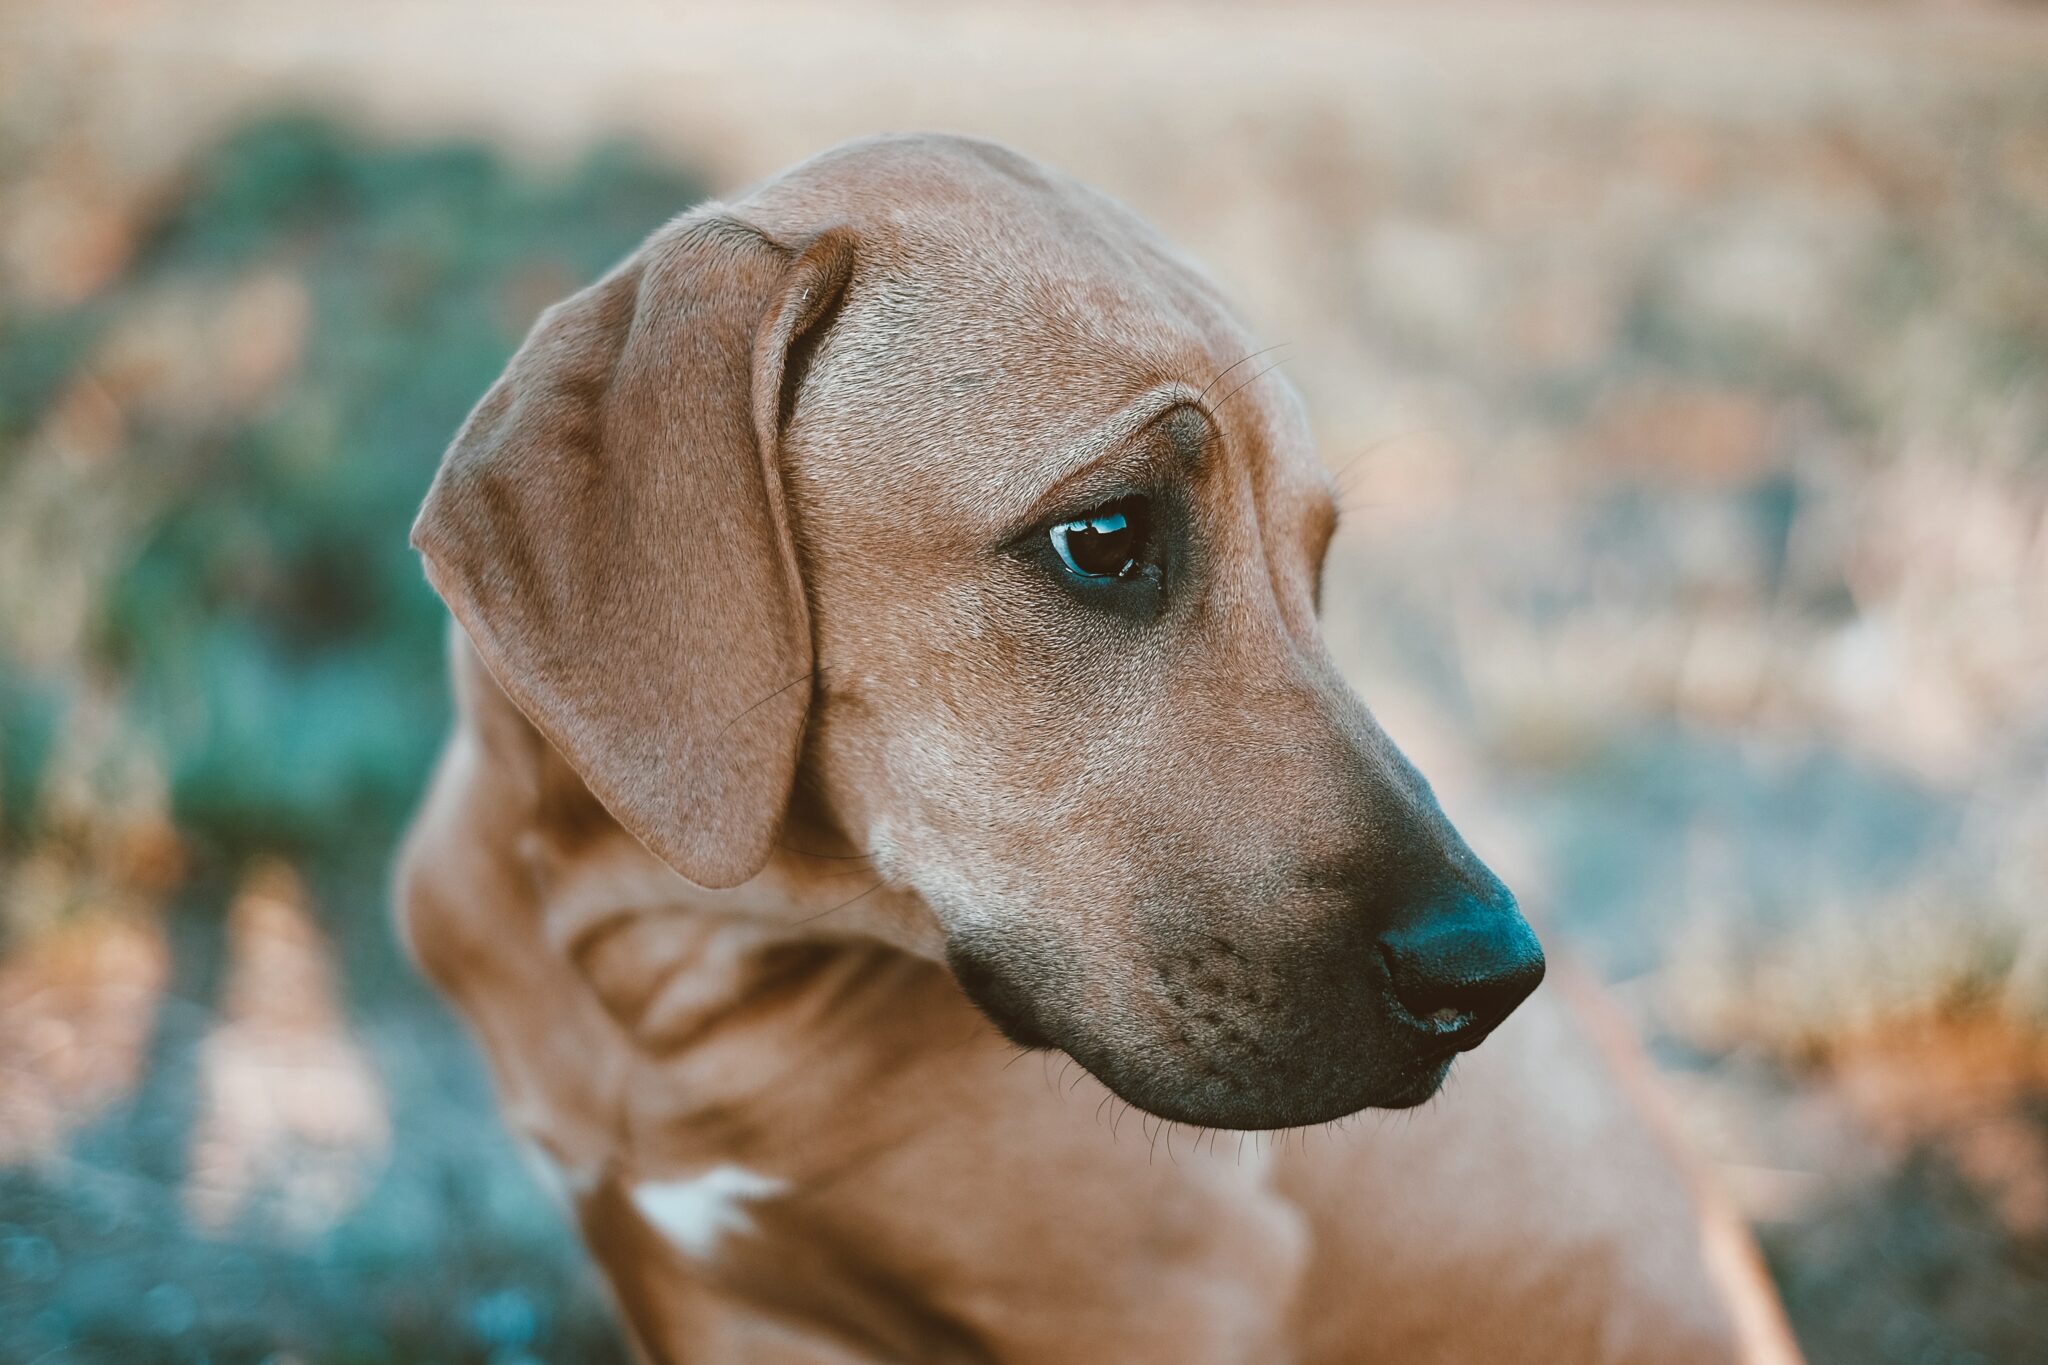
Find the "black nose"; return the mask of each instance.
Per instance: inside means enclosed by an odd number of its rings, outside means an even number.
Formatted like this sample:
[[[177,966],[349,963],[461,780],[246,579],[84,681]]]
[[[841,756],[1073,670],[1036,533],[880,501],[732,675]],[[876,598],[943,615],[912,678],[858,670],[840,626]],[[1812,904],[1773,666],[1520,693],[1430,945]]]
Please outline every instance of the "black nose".
[[[1396,999],[1418,1025],[1462,1049],[1475,1046],[1532,992],[1544,977],[1545,963],[1541,947],[1510,896],[1493,899],[1466,898],[1417,913],[1380,936],[1379,943]]]

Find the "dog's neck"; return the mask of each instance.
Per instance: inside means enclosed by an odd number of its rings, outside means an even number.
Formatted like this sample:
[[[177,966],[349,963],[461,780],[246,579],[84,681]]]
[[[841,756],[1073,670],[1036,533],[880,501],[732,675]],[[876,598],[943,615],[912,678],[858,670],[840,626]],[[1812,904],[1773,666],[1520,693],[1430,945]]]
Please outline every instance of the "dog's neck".
[[[613,819],[566,762],[494,683],[471,649],[459,645],[452,660],[464,728],[481,753],[515,875],[526,884],[548,952],[574,969],[633,1045],[625,1052],[661,1063],[663,1145],[699,1148],[705,1162],[770,1158],[751,1149],[778,1136],[813,1131],[821,1113],[854,1101],[876,1074],[922,1049],[959,1041],[926,1037],[917,1021],[940,1015],[988,1028],[977,1016],[928,1006],[958,991],[937,959],[942,949],[920,902],[884,882],[865,855],[834,846],[832,833],[799,811],[762,873],[737,888],[709,891],[679,876]],[[636,1082],[620,1078],[617,1115],[601,1120],[631,1153]]]
[[[820,897],[803,868],[776,865],[740,888],[708,892],[677,877],[621,829],[578,842],[571,857],[556,828],[538,824],[522,840],[546,936],[632,1042],[632,1053],[661,1067],[663,1145],[671,1162],[698,1154],[704,1162],[757,1161],[786,1171],[789,1153],[765,1149],[806,1132],[860,1094],[881,1071],[938,1042],[908,1024],[923,997],[955,989],[942,966],[862,934],[829,933],[803,923]],[[634,1082],[622,1090],[619,1138],[628,1154],[636,1147]],[[855,893],[826,888],[828,907]]]

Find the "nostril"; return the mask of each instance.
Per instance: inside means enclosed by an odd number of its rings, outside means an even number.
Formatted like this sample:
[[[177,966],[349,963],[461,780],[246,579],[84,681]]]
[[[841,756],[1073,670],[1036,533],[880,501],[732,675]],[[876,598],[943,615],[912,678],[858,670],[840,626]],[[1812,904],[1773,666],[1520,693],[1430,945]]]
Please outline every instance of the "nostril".
[[[1476,1015],[1472,1010],[1458,1006],[1447,1005],[1438,1008],[1422,1018],[1422,1022],[1444,1032],[1456,1031],[1476,1022]]]
[[[1434,1031],[1454,1031],[1475,1022],[1491,993],[1482,982],[1435,975],[1383,948],[1394,997],[1415,1022]]]
[[[1473,905],[1433,913],[1382,937],[1379,947],[1393,997],[1418,1028],[1472,1046],[1513,1011],[1541,981],[1545,965],[1539,944],[1518,913]]]

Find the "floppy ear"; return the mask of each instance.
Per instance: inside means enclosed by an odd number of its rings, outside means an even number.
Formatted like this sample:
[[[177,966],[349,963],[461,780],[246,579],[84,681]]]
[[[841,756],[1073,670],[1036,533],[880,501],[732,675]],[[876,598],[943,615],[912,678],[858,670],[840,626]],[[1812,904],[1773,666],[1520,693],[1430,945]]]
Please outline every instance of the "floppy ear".
[[[699,212],[663,230],[605,279],[546,312],[449,448],[412,533],[431,579],[505,692],[563,755],[618,821],[691,881],[713,888],[740,884],[764,865],[790,793],[812,690],[813,659],[809,620],[785,506],[778,456],[789,354],[837,300],[852,265],[852,236],[832,228],[793,250],[732,219]]]

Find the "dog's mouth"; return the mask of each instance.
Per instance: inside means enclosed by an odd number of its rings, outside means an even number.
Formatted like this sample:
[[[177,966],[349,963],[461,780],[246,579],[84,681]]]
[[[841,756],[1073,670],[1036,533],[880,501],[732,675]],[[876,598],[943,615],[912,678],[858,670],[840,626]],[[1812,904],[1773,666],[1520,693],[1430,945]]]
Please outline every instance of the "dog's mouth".
[[[1386,1097],[1373,1107],[1390,1110],[1412,1109],[1426,1103],[1438,1094],[1448,1077],[1455,1060],[1455,1052],[1420,1060]]]
[[[1006,968],[957,943],[947,953],[955,977],[970,999],[1010,1042],[1022,1048],[1063,1051],[1123,1100],[1154,1116],[1188,1124],[1225,1129],[1268,1130],[1326,1123],[1371,1108],[1398,1110],[1422,1105],[1438,1094],[1457,1056],[1483,1038],[1470,1012],[1445,1007],[1418,1019],[1387,992],[1368,989],[1347,1008],[1320,1022],[1307,1010],[1264,1039],[1214,1015],[1198,1014],[1171,1026],[1171,1044],[1156,1038],[1123,1043],[1071,1025]]]
[[[1270,1130],[1311,1126],[1338,1120],[1368,1109],[1403,1110],[1425,1104],[1439,1092],[1456,1058],[1456,1050],[1439,1047],[1425,1052],[1392,1040],[1382,1046],[1342,1043],[1332,1046],[1302,1045],[1282,1061],[1270,1052],[1251,1058],[1230,1052],[1163,1059],[1148,1051],[1133,1054],[1117,1048],[1084,1042],[1062,1048],[1118,1096],[1152,1115],[1195,1126],[1244,1130]]]
[[[952,974],[969,998],[1011,1043],[1026,1049],[1058,1049],[1060,1045],[1041,1021],[1039,1011],[1031,993],[977,952],[955,940],[948,943],[947,958]]]

